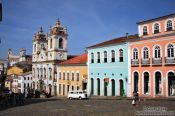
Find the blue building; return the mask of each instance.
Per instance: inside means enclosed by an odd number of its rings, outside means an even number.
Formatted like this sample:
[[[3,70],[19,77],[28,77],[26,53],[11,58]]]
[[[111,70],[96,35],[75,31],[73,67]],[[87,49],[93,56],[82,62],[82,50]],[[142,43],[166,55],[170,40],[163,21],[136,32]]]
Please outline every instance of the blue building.
[[[130,61],[128,57],[130,56],[130,53],[128,53],[128,41],[137,37],[137,35],[131,35],[129,36],[128,36],[117,38],[107,41],[88,47],[87,46],[88,56],[88,95],[91,96],[127,96],[128,90],[128,84],[130,84],[129,80],[128,78],[130,74],[129,73]]]

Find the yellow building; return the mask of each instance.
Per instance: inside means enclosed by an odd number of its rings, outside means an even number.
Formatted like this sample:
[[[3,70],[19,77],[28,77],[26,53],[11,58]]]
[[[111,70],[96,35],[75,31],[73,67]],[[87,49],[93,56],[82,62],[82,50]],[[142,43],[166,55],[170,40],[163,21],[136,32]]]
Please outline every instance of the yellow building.
[[[75,90],[86,90],[87,88],[87,54],[85,53],[83,54],[68,60],[60,63],[57,69],[58,79],[58,92],[57,92],[59,96],[67,96],[68,91]]]
[[[9,89],[10,90],[12,90],[13,86],[12,88],[12,83],[15,76],[16,78],[16,76],[24,74],[26,72],[31,71],[31,65],[22,63],[18,63],[17,66],[13,66],[8,69],[7,70],[7,76],[5,82],[5,87]]]
[[[23,68],[17,67],[18,66],[14,66],[10,68],[7,70],[7,75],[12,75],[13,74],[18,75],[23,74],[24,71]]]
[[[12,83],[10,79],[6,80],[5,81],[5,88],[8,88],[10,91],[12,87]]]

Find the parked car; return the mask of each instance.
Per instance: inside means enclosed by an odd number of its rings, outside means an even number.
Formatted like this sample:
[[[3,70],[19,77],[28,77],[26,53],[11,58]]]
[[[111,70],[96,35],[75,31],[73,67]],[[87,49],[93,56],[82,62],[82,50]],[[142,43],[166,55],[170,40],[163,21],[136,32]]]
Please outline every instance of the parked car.
[[[83,99],[87,99],[87,92],[85,91],[77,90],[79,91],[75,90],[77,91],[69,91],[67,97],[67,98],[72,99],[81,99],[79,100]]]

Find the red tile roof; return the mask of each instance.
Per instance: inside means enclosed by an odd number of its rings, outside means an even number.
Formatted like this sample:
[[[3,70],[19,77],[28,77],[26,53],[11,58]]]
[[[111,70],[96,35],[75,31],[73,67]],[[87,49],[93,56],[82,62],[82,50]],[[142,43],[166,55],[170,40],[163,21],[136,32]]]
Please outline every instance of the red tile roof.
[[[82,54],[80,55],[65,61],[60,63],[60,65],[64,65],[75,64],[85,64],[87,61],[87,53]]]
[[[136,35],[129,35],[128,38],[125,36],[117,38],[115,38],[111,40],[100,43],[98,43],[98,44],[87,47],[87,48],[91,48],[103,46],[109,45],[113,44],[126,42],[132,39],[134,39],[138,38],[138,34],[134,34]]]

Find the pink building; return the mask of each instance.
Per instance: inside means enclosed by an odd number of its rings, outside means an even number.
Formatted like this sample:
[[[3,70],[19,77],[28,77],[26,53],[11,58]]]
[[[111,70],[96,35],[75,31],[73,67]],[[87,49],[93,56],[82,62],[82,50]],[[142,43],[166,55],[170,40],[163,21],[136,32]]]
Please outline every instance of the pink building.
[[[138,39],[131,42],[129,46],[131,62],[131,68],[130,66],[131,71],[130,75],[131,87],[131,91],[138,91],[141,97],[167,97],[174,96],[175,98],[175,13],[173,14],[172,14],[156,18],[136,23],[138,24],[138,29],[139,37]]]

